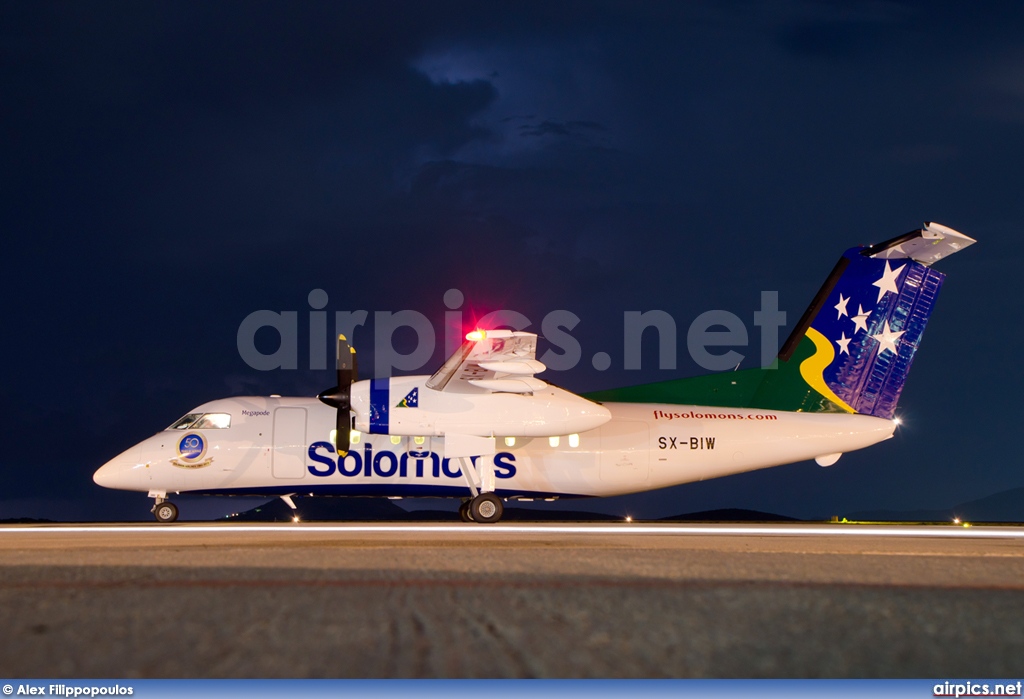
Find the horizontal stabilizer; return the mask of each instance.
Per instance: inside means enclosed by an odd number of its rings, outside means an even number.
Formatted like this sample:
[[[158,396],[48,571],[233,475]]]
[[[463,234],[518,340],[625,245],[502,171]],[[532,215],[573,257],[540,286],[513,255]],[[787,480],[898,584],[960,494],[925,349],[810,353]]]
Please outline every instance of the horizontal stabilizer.
[[[924,227],[880,244],[866,248],[861,254],[869,257],[881,259],[910,259],[928,266],[973,244],[977,241],[953,229],[934,222],[925,222]]]

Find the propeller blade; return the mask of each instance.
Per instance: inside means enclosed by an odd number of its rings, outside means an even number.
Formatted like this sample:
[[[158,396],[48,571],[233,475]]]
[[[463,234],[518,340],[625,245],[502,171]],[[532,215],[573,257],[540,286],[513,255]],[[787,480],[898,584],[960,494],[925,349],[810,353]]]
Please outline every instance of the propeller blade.
[[[339,335],[337,347],[337,387],[344,387],[347,394],[348,388],[355,379],[353,369],[355,351],[349,344],[344,335]]]
[[[336,450],[339,455],[343,457],[348,453],[350,446],[350,421],[348,412],[340,409],[336,411]]]
[[[339,454],[343,455],[347,453],[350,445],[350,434],[351,385],[357,378],[356,358],[355,351],[349,344],[344,335],[338,335],[336,372],[337,376],[337,385],[320,393],[317,398],[322,402],[336,409],[336,448]]]

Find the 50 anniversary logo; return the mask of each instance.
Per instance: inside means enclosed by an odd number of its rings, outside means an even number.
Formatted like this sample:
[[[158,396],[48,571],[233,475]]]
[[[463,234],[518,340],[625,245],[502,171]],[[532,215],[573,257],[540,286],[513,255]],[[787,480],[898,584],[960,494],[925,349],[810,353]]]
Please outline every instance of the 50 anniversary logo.
[[[196,469],[208,466],[214,461],[212,457],[204,459],[207,449],[206,439],[198,432],[189,432],[181,437],[178,441],[177,446],[178,458],[170,458],[170,463],[176,467],[188,469]]]

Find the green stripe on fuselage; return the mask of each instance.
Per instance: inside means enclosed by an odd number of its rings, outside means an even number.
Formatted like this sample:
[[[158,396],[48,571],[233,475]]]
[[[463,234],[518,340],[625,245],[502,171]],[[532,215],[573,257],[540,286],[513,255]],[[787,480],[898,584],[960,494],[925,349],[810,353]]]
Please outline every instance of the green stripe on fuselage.
[[[800,373],[800,364],[815,353],[815,344],[805,336],[787,362],[776,360],[772,368],[735,371],[666,381],[583,394],[585,398],[598,402],[653,403],[692,405],[716,407],[749,408],[801,412],[844,413],[843,409],[809,386]]]

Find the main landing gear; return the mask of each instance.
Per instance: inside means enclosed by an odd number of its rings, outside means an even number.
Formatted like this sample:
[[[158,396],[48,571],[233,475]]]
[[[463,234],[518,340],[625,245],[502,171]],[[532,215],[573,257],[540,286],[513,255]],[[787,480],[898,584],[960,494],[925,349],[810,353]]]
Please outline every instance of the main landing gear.
[[[465,522],[490,523],[498,522],[503,514],[503,504],[501,499],[493,493],[481,493],[474,497],[463,501],[459,508],[460,519]]]
[[[471,458],[460,458],[461,468],[464,475],[472,497],[463,501],[459,508],[460,519],[465,522],[473,522],[486,524],[499,522],[503,514],[503,502],[494,492],[494,479],[493,468],[489,468],[489,464],[482,456],[475,465]]]
[[[166,499],[166,492],[150,492],[149,496],[154,498],[155,502],[154,506],[151,510],[157,522],[162,523],[171,523],[177,520],[179,512],[177,506]]]

